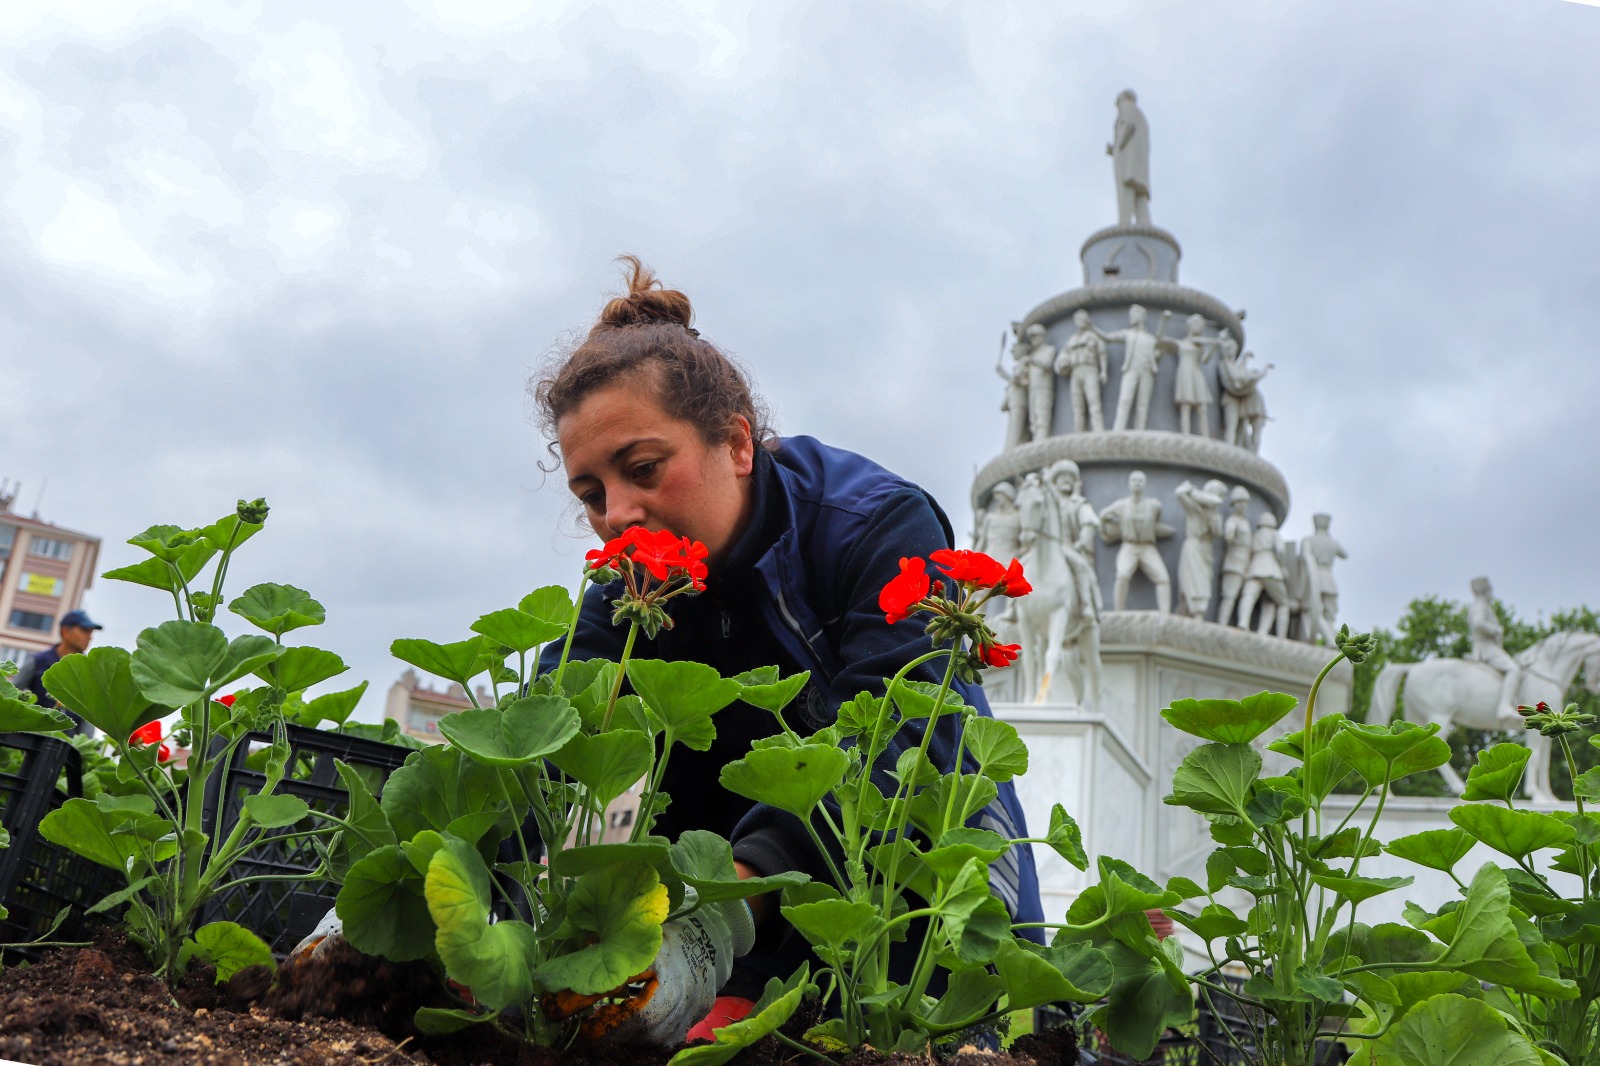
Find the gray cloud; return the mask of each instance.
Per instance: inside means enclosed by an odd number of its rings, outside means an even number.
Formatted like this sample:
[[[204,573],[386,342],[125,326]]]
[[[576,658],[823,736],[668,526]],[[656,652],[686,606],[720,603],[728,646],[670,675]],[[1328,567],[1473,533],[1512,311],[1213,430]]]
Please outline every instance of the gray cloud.
[[[703,330],[749,364],[786,432],[810,433],[869,454],[930,486],[964,526],[971,471],[992,456],[1003,432],[991,364],[1004,325],[1080,279],[1078,244],[1113,215],[1106,141],[1116,91],[1135,85],[1154,128],[1155,218],[1184,242],[1183,280],[1249,310],[1249,347],[1274,363],[1266,450],[1295,491],[1291,535],[1326,508],[1354,558],[1341,575],[1347,616],[1356,624],[1390,624],[1412,595],[1461,595],[1480,571],[1528,615],[1600,600],[1587,534],[1600,518],[1591,465],[1600,453],[1595,331],[1584,316],[1600,288],[1593,192],[1600,180],[1599,11],[1543,0],[1537,3],[1126,5],[725,5],[714,8],[453,4],[447,9],[285,3],[250,17],[150,6],[115,23],[66,25],[46,6],[10,14],[17,47],[0,60],[0,337],[7,353],[0,437],[7,475],[25,479],[24,507],[47,476],[46,518],[105,535],[107,567],[134,559],[119,539],[155,521],[202,522],[259,493],[275,507],[270,529],[241,560],[239,581],[290,580],[325,599],[331,623],[318,637],[382,689],[397,673],[385,646],[395,636],[459,637],[474,618],[545,582],[570,583],[582,550],[559,477],[544,483],[522,384],[553,342],[589,321],[616,279],[609,258],[635,250],[694,298]],[[119,644],[161,616],[157,597],[102,581],[89,600]]]

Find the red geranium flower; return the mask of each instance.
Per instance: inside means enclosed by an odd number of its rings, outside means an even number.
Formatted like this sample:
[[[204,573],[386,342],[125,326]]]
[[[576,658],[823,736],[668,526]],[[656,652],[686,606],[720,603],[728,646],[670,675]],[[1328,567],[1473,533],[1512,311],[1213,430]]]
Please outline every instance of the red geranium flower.
[[[590,569],[603,568],[628,571],[635,565],[640,566],[656,580],[663,582],[670,581],[675,570],[682,571],[697,589],[703,589],[708,571],[704,561],[709,551],[703,543],[678,536],[667,530],[653,531],[635,525],[609,541],[603,547],[586,552],[585,560]]]
[[[220,703],[230,708],[234,705],[236,698],[236,694],[228,694],[216,698],[215,702]]]
[[[1032,590],[1031,585],[1024,576],[1022,566],[1018,560],[1012,559],[1009,565],[1005,569],[1004,577],[1000,583],[1000,591],[1007,597],[1016,598],[1029,594]]]
[[[931,582],[925,571],[925,561],[919,557],[900,559],[900,573],[884,586],[879,597],[879,606],[885,613],[887,623],[893,625],[906,618],[909,614],[930,592]]]
[[[1007,667],[1016,660],[1020,653],[1020,644],[1003,645],[996,643],[984,643],[979,646],[979,655],[989,667]]]
[[[130,743],[136,743],[142,746],[159,745],[157,753],[158,762],[166,762],[170,757],[170,748],[162,742],[161,722],[156,720],[145,724],[134,731],[130,737]]]
[[[932,553],[929,559],[936,564],[953,580],[979,588],[991,588],[1005,579],[1006,568],[991,557],[981,552],[956,549],[942,549]]]

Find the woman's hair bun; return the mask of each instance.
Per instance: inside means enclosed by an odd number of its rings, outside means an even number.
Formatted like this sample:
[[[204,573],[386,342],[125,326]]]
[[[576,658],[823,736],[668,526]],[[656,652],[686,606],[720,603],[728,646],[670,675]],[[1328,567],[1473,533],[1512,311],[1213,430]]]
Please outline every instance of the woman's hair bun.
[[[617,257],[625,266],[628,285],[628,294],[611,299],[602,310],[595,328],[619,328],[656,323],[672,323],[688,329],[692,318],[692,304],[684,292],[664,288],[654,272],[636,256],[631,254]]]

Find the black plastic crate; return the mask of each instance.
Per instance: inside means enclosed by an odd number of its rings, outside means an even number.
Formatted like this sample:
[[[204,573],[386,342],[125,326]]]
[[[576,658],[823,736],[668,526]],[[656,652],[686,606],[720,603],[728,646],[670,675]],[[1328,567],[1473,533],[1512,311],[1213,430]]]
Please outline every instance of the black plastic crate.
[[[413,749],[378,742],[359,737],[289,725],[287,731],[291,752],[288,774],[274,792],[303,798],[313,810],[343,817],[349,798],[335,766],[336,758],[363,772],[374,795],[379,795],[389,773],[402,764]],[[306,935],[333,904],[337,888],[329,883],[262,881],[229,887],[209,901],[199,917],[202,923],[221,920],[233,921],[255,932],[279,955],[288,952]],[[237,747],[226,776],[227,802],[219,802],[224,777],[220,771],[213,773],[205,788],[204,827],[216,839],[225,838],[236,826],[243,799],[258,792],[265,780],[263,773],[247,766],[250,755],[273,742],[269,733],[253,733]],[[318,867],[318,856],[308,838],[284,839],[296,833],[327,826],[324,820],[308,817],[296,825],[265,831],[267,840],[233,865],[228,880],[264,875],[306,874]]]
[[[83,913],[110,893],[124,887],[125,881],[116,870],[97,864],[45,839],[38,831],[42,819],[68,799],[82,796],[81,760],[76,748],[62,739],[36,734],[0,733],[0,822],[10,834],[10,847],[0,850],[0,900],[10,912],[0,926],[0,943],[19,945],[7,949],[7,954],[36,959],[41,950],[24,946],[47,933],[63,906],[72,909],[51,940],[86,940],[93,917]]]

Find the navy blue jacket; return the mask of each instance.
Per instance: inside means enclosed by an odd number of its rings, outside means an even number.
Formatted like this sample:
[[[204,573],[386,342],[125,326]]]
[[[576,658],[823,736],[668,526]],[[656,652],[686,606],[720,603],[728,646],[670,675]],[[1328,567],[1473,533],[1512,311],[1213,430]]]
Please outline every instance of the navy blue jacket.
[[[811,683],[785,715],[802,734],[833,723],[840,705],[860,692],[883,693],[885,679],[931,647],[919,615],[889,627],[877,603],[878,592],[897,572],[900,557],[927,555],[954,543],[950,523],[936,502],[921,488],[858,455],[801,436],[784,438],[774,452],[757,448],[751,521],[725,559],[711,569],[706,593],[673,601],[669,608],[675,627],[636,642],[634,657],[706,662],[727,676],[762,665],[778,665],[783,675],[810,670]],[[825,870],[803,825],[791,815],[728,793],[717,783],[720,767],[748,752],[751,741],[779,731],[770,713],[737,702],[715,716],[717,739],[709,753],[674,748],[662,788],[673,798],[655,830],[669,838],[688,828],[710,829],[731,839],[736,857],[764,874],[797,869],[826,880]],[[588,589],[573,642],[572,659],[620,658],[627,629],[612,624],[610,601],[621,593],[619,584]],[[991,870],[991,883],[1017,922],[1043,921],[1037,878],[1029,845],[1017,845]],[[1013,785],[1004,783],[995,802],[972,822],[1014,838],[1028,835]],[[929,745],[929,758],[943,773],[953,769],[960,720],[944,716]],[[882,784],[900,752],[921,742],[923,720],[903,726],[874,770]],[[956,683],[961,698],[987,716],[990,712],[981,686]],[[935,659],[908,676],[937,683],[943,675],[943,662]],[[548,670],[560,648],[546,648]]]

